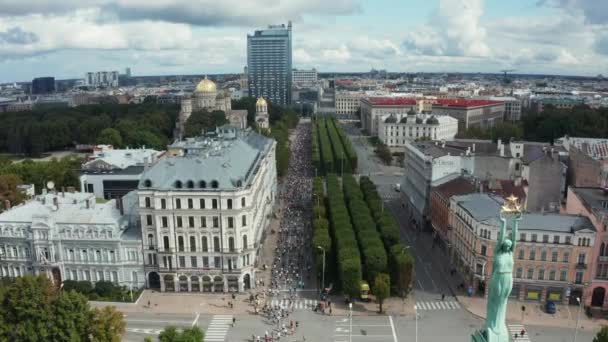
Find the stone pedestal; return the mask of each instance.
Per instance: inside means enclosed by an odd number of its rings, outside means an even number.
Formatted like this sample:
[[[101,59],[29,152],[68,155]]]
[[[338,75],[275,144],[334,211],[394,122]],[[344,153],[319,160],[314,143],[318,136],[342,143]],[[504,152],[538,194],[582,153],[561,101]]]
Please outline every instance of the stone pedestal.
[[[471,336],[471,342],[488,342],[485,336],[485,332],[482,330],[478,330],[472,335]]]

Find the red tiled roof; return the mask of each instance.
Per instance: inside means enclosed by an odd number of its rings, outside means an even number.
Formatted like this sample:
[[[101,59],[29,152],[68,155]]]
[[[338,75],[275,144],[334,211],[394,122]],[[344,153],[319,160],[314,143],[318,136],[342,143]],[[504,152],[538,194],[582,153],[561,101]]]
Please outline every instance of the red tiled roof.
[[[462,195],[470,193],[475,192],[475,187],[471,182],[466,179],[460,177],[444,183],[434,188],[437,192],[441,193],[443,197],[447,199],[455,195]]]
[[[368,102],[375,106],[410,106],[416,104],[416,98],[396,97],[370,97],[363,100]]]
[[[473,107],[478,107],[482,106],[493,105],[502,103],[501,101],[497,101],[478,99],[449,98],[443,99],[438,99],[433,103],[434,107],[435,105],[447,107],[460,107],[464,108]]]
[[[340,79],[335,81],[335,84],[339,85],[343,85],[348,86],[352,85],[355,83],[351,80],[344,80]]]

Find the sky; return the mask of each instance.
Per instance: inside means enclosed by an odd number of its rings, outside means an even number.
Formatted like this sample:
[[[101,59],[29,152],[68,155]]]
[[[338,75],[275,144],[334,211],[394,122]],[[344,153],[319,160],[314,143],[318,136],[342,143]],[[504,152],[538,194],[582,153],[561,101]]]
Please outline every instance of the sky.
[[[293,66],[300,69],[315,68],[322,72],[368,71],[372,68],[398,72],[499,72],[503,69],[514,69],[516,73],[536,73],[595,76],[606,72],[608,65],[608,0],[213,0],[0,0],[0,82],[28,81],[35,77],[52,76],[58,79],[82,78],[86,71],[118,70],[122,73],[129,66],[134,75],[207,74],[241,72],[246,63],[246,35],[271,24],[293,22]]]

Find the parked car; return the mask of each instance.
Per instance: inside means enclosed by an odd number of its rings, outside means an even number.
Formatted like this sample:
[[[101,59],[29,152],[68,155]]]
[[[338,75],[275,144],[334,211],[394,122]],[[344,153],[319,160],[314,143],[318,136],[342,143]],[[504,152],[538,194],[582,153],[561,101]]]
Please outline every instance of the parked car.
[[[401,184],[400,183],[396,183],[394,187],[394,189],[396,192],[400,192],[401,188]]]
[[[545,305],[545,309],[546,313],[551,314],[555,314],[556,312],[556,304],[552,301],[547,301]]]

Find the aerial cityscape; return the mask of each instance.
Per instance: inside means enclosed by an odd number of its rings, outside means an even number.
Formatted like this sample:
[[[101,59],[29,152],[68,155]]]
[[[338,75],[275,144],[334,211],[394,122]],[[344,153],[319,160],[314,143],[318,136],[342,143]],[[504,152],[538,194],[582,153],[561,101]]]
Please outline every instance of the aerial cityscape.
[[[0,341],[325,342],[469,341],[474,342],[608,342],[608,79],[602,75],[608,65],[608,3],[595,0],[526,0],[338,1],[85,1],[25,1],[0,1]]]

